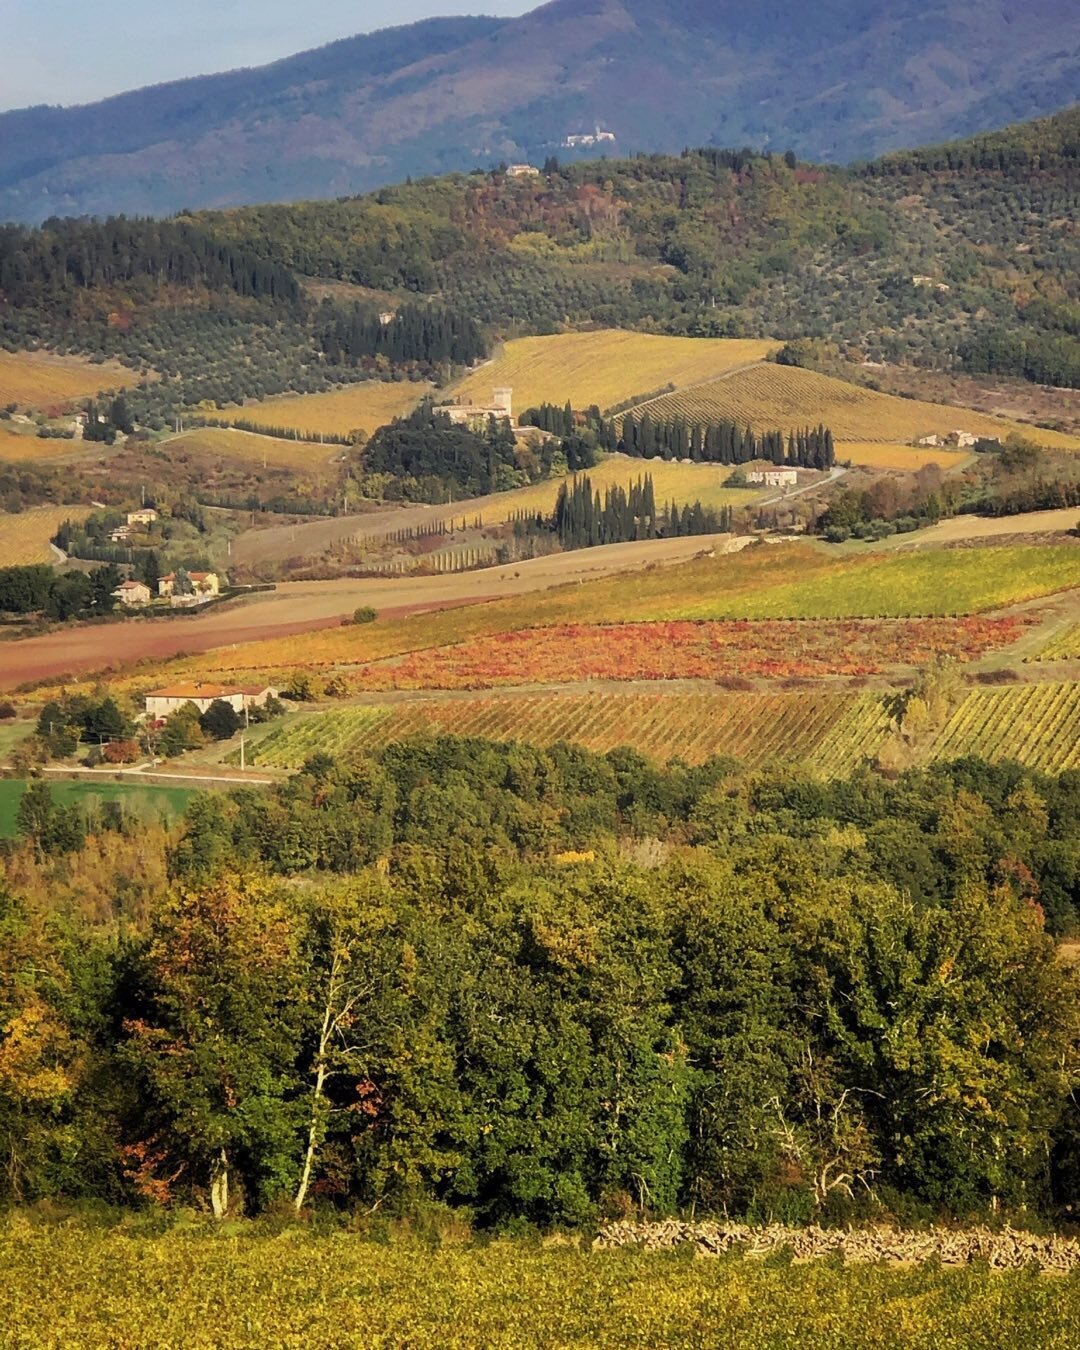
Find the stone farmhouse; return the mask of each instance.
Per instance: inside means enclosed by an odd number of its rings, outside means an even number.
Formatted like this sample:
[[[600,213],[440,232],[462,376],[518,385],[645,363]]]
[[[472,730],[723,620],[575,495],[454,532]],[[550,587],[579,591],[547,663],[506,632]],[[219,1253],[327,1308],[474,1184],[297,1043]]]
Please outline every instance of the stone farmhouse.
[[[143,508],[136,511],[127,513],[127,523],[129,526],[138,525],[147,525],[155,523],[158,519],[158,515],[157,511],[151,508]]]
[[[252,708],[264,706],[269,699],[277,696],[277,690],[270,686],[227,686],[195,682],[178,684],[150,692],[145,697],[146,716],[153,721],[160,721],[190,703],[194,704],[202,715],[216,701],[226,702],[239,714]]]
[[[793,469],[754,470],[746,475],[746,481],[750,484],[772,487],[779,487],[794,486],[798,484],[798,471]]]
[[[189,603],[202,603],[219,595],[221,587],[218,575],[211,572],[189,572],[188,576],[192,584],[193,594],[184,595],[176,593],[176,573],[170,573],[160,578],[158,584],[158,596],[175,601],[183,601]]]
[[[488,406],[474,405],[445,405],[436,410],[446,414],[454,425],[463,425],[473,429],[483,430],[491,417],[513,423],[513,389],[508,387],[494,389],[492,404]]]
[[[541,177],[541,170],[530,164],[511,164],[506,171],[506,176],[512,178],[522,178]]]
[[[125,580],[110,594],[126,607],[141,607],[149,604],[152,598],[150,588],[143,583],[133,580]]]

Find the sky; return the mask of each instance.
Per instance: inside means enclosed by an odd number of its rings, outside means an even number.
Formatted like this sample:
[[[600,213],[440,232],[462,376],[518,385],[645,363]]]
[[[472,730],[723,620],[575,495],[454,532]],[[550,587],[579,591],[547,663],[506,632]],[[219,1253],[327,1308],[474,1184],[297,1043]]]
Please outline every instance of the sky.
[[[262,64],[343,37],[436,15],[471,13],[517,15],[539,6],[540,0],[318,0],[310,6],[291,0],[0,0],[0,111],[42,103],[70,105],[170,79]]]

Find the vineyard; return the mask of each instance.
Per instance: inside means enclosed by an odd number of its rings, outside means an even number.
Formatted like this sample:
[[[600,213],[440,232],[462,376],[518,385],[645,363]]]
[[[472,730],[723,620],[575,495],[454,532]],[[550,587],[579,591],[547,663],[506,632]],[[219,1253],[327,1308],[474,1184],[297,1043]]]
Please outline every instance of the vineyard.
[[[932,434],[945,435],[958,428],[983,436],[1000,437],[1016,432],[1058,449],[1080,450],[1080,438],[1007,421],[973,411],[915,401],[884,394],[804,369],[765,364],[684,391],[672,393],[634,409],[639,418],[646,409],[655,420],[677,419],[702,424],[728,420],[758,431],[823,423],[830,427],[838,442],[867,443],[899,443]],[[842,446],[837,457],[845,458]]]
[[[752,1350],[795,1345],[844,1350],[897,1350],[901,1346],[986,1347],[1007,1344],[1014,1350],[1065,1350],[1073,1345],[1080,1311],[1080,1283],[1075,1276],[1041,1278],[1027,1270],[1000,1271],[982,1267],[844,1265],[838,1261],[686,1259],[684,1251],[649,1252],[631,1248],[595,1251],[571,1243],[452,1241],[423,1245],[413,1240],[372,1241],[355,1232],[297,1225],[274,1232],[232,1220],[226,1233],[212,1232],[191,1218],[176,1227],[49,1222],[15,1215],[5,1220],[0,1242],[5,1278],[0,1287],[0,1314],[18,1346],[183,1346],[193,1350],[345,1345],[451,1350],[480,1345],[497,1350],[586,1346],[601,1350],[639,1346]]]
[[[68,506],[48,506],[32,508],[17,514],[0,515],[0,567],[52,562],[55,557],[49,542],[65,519],[82,520],[89,516],[89,508]]]
[[[872,675],[900,665],[923,666],[940,656],[969,661],[1018,640],[1024,625],[1019,619],[971,619],[825,623],[752,622],[748,623],[675,622],[610,625],[567,625],[501,633],[454,646],[415,652],[402,660],[365,666],[350,677],[352,687],[365,690],[476,689],[528,684],[555,684],[588,680],[714,680],[732,676],[774,678]]]
[[[382,426],[412,410],[421,399],[432,390],[432,386],[421,383],[369,380],[325,393],[276,398],[245,407],[236,415],[245,421],[272,428],[288,428],[316,440],[320,434],[347,435],[356,430],[363,430],[369,435]]]
[[[509,342],[496,358],[478,369],[452,390],[453,397],[460,403],[489,404],[495,387],[512,387],[516,412],[548,402],[562,406],[568,399],[575,408],[585,409],[594,404],[604,410],[633,399],[645,398],[657,390],[700,383],[747,364],[761,361],[779,345],[772,341],[667,337],[616,330],[517,339]]]
[[[777,761],[803,763],[827,777],[842,777],[883,748],[894,726],[885,700],[875,695],[810,691],[798,694],[706,693],[614,693],[426,699],[351,708],[293,719],[268,734],[249,756],[249,762],[284,769],[297,769],[314,753],[338,755],[369,751],[420,734],[449,734],[503,741],[518,740],[547,745],[567,740],[602,753],[626,744],[660,761],[678,757],[695,764],[717,755],[736,757],[755,767]]]
[[[933,743],[929,758],[940,761],[974,755],[992,762],[1012,760],[1047,773],[1057,773],[1080,766],[1080,685],[1073,683],[1047,683],[1009,689],[974,691],[966,696]]]
[[[115,362],[92,363],[88,360],[36,352],[8,352],[0,349],[0,408],[13,403],[24,409],[45,410],[92,397],[100,391],[131,387],[140,380],[139,374]]]
[[[799,565],[800,579],[742,590],[742,594],[725,596],[719,587],[717,597],[697,601],[663,615],[651,613],[640,617],[719,618],[804,618],[893,617],[981,613],[1080,585],[1080,549],[1065,545],[945,550],[868,555],[857,559],[845,554],[845,560],[805,574]]]
[[[1073,624],[1050,640],[1038,653],[1028,660],[1038,662],[1080,659],[1080,624]]]

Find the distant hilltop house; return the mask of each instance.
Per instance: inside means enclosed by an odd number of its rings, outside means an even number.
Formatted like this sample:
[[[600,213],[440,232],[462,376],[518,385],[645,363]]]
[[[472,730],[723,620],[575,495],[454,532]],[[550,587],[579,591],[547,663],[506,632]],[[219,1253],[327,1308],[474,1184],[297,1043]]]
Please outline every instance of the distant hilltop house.
[[[506,171],[506,176],[512,178],[540,177],[541,173],[540,169],[530,164],[511,164]]]
[[[170,573],[160,578],[158,585],[158,593],[160,597],[169,598],[173,607],[191,606],[203,603],[219,595],[221,589],[219,576],[211,572],[192,572],[184,574]],[[186,575],[190,589],[181,581],[178,586],[178,575],[182,577]]]
[[[189,703],[195,704],[200,713],[205,713],[214,702],[221,701],[229,704],[239,714],[251,708],[264,706],[269,699],[277,697],[277,690],[269,686],[224,686],[195,682],[178,684],[150,692],[145,697],[145,708],[147,717],[154,721],[162,720]]]
[[[438,411],[446,414],[454,425],[462,425],[476,429],[484,429],[491,417],[513,423],[513,389],[508,387],[494,389],[491,406],[469,405],[447,405],[440,407]]]
[[[150,589],[142,582],[131,580],[125,580],[112,593],[113,597],[126,607],[141,607],[149,604],[152,597]]]
[[[754,470],[746,475],[747,484],[761,485],[772,487],[781,487],[797,485],[799,480],[797,469]]]
[[[597,125],[592,133],[576,134],[568,135],[562,144],[564,148],[574,149],[594,146],[599,144],[616,142],[616,137],[615,133],[603,130]]]
[[[158,519],[158,515],[157,511],[151,508],[143,508],[139,510],[127,513],[127,524],[130,526],[142,524],[143,525],[154,524]]]
[[[394,311],[390,310],[384,310],[379,313],[379,321],[381,326],[386,327],[390,325],[396,316]]]
[[[941,282],[930,276],[926,275],[914,275],[912,278],[913,285],[922,288],[928,288],[933,289],[939,292],[948,292],[952,289],[948,284]]]

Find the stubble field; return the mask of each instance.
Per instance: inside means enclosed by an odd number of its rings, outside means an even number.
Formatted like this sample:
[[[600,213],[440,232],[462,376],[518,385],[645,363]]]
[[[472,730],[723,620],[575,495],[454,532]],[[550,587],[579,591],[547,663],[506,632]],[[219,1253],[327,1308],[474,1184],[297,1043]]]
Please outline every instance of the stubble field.
[[[101,391],[129,388],[141,379],[138,373],[115,362],[94,363],[85,358],[64,356],[42,352],[8,352],[0,349],[0,407],[16,402],[21,408],[41,410],[92,397]]]

